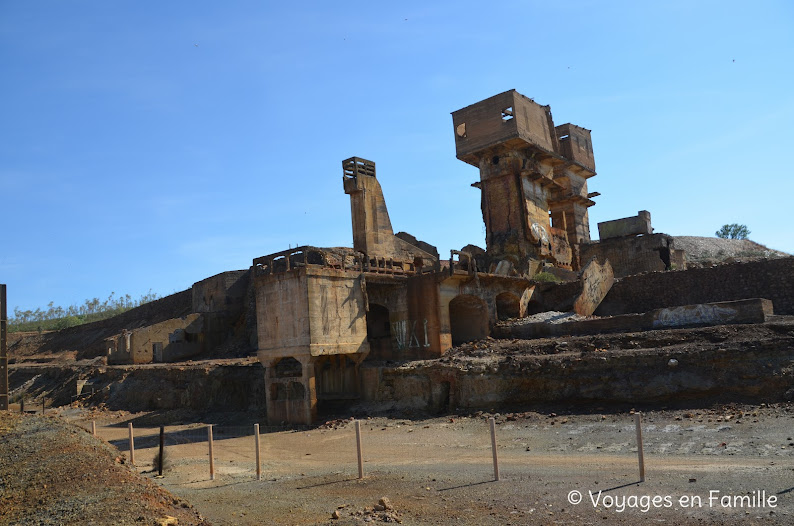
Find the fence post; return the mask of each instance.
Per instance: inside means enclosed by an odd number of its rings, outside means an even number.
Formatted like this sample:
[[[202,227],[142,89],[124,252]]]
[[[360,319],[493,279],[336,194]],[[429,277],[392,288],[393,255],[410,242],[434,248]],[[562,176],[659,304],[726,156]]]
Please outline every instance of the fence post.
[[[42,403],[42,415],[46,414],[45,413],[45,401],[43,398]]]
[[[363,465],[363,460],[361,438],[360,423],[359,419],[355,421],[356,441],[357,448],[358,468],[358,478],[362,480],[364,476]]]
[[[128,423],[129,439],[130,457],[130,461],[131,465],[135,466],[134,443],[133,423]]]
[[[20,413],[23,414],[24,414],[25,411],[24,406],[24,397],[20,399]]]
[[[259,423],[255,424],[254,425],[255,444],[256,462],[256,476],[257,480],[261,480],[261,469],[260,450],[260,446]]]
[[[489,420],[490,426],[491,440],[493,460],[494,476],[494,481],[499,481],[500,479],[497,450],[495,430],[495,421],[494,417],[490,417]]]
[[[213,432],[212,430],[213,426],[211,423],[208,427],[208,435],[209,457],[210,480],[215,480],[214,464],[213,451]]]
[[[92,435],[95,436],[97,435],[96,430],[96,421],[94,420],[92,420],[92,425],[91,429],[92,431]]]
[[[159,454],[158,471],[158,475],[161,476],[163,475],[164,457],[164,426],[160,426]]]
[[[9,410],[9,406],[10,402],[9,397],[8,365],[7,334],[7,288],[6,284],[0,284],[0,410]]]
[[[638,452],[639,471],[640,477],[640,482],[645,482],[644,452],[643,451],[643,444],[640,413],[635,412],[634,416],[636,431],[636,436]]]

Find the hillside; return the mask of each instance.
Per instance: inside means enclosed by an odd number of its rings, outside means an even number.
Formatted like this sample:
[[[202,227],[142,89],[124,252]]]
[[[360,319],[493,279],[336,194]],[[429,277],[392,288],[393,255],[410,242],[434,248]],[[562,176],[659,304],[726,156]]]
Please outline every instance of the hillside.
[[[686,253],[687,263],[689,267],[711,266],[717,264],[754,260],[764,258],[771,258],[790,257],[790,254],[772,249],[750,240],[728,239],[713,237],[681,236],[675,236],[675,249],[683,249]]]
[[[0,525],[123,524],[208,524],[191,505],[141,476],[113,446],[58,418],[0,412],[0,486]]]
[[[8,333],[8,349],[11,363],[20,359],[30,359],[35,356],[58,354],[58,358],[72,360],[84,360],[97,358],[105,355],[104,339],[120,332],[124,329],[132,329],[142,327],[187,314],[192,310],[192,294],[190,289],[145,304],[108,319],[51,332],[15,333]]]

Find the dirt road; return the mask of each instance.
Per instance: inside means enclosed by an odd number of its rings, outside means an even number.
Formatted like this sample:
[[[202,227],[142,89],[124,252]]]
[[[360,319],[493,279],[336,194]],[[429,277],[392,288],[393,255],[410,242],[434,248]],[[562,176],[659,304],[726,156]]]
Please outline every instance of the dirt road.
[[[526,413],[495,416],[501,480],[494,482],[487,414],[412,420],[379,417],[362,420],[362,430],[365,478],[358,481],[354,426],[349,420],[302,431],[265,431],[261,434],[263,479],[256,481],[254,442],[251,424],[214,426],[215,480],[210,480],[205,426],[167,426],[167,448],[172,467],[157,483],[193,504],[212,524],[349,524],[399,521],[405,524],[635,524],[641,519],[673,524],[787,524],[794,522],[794,404],[759,407],[734,406],[708,410],[653,411],[642,416],[647,481],[639,483],[634,422],[631,414],[550,414]],[[128,414],[99,414],[99,435],[126,452]],[[150,426],[136,429],[138,470],[148,473],[159,429]],[[386,496],[394,510],[373,511],[381,498]],[[137,416],[132,421],[155,422],[152,416]],[[214,416],[228,425],[228,416]],[[90,425],[84,414],[81,425]]]

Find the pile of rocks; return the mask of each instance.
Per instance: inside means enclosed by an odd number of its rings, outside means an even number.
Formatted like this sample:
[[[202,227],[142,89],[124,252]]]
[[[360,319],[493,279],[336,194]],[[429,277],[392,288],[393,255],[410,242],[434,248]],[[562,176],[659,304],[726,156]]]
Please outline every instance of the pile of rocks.
[[[345,516],[365,522],[402,523],[402,518],[400,513],[395,510],[388,497],[383,497],[379,499],[378,503],[371,507],[367,507],[362,510],[346,510],[347,505],[340,506],[332,512],[331,519],[336,520],[343,518]]]

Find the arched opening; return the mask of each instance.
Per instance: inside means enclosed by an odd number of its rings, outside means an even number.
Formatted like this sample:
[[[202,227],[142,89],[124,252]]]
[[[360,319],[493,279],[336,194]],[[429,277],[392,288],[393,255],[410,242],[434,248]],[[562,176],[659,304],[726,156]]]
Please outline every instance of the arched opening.
[[[497,318],[500,320],[505,320],[513,318],[520,318],[520,298],[514,294],[508,292],[504,292],[496,296],[495,300],[496,302]]]
[[[453,346],[470,341],[482,339],[488,336],[488,309],[483,299],[470,295],[461,295],[453,299],[449,305],[450,328]]]
[[[389,311],[385,306],[371,303],[366,317],[367,323],[367,337],[370,348],[370,357],[373,359],[389,359],[392,350],[391,343],[391,334],[389,316]]]
[[[273,376],[276,378],[301,377],[303,372],[301,362],[292,357],[286,357],[279,360],[273,367]]]

